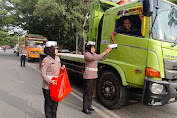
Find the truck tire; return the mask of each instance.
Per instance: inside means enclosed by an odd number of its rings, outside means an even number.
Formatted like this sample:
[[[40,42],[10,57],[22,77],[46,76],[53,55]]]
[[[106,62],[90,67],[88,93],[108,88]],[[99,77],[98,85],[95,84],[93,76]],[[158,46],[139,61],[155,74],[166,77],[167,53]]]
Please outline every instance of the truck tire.
[[[120,77],[115,73],[111,71],[105,71],[100,77],[97,84],[97,94],[98,98],[102,105],[109,109],[118,109],[122,107],[127,104],[128,98],[128,92],[127,87],[122,86],[120,79]]]

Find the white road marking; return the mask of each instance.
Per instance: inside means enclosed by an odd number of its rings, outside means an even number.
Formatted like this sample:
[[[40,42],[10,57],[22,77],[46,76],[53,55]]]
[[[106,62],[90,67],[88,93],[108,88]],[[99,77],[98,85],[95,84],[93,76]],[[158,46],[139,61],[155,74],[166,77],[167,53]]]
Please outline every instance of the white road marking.
[[[103,109],[103,110],[111,115],[116,118],[122,118],[110,110],[107,109],[96,102],[94,101],[91,102],[99,107],[99,108]],[[77,93],[80,97],[81,96],[83,95],[77,91],[78,90],[73,89],[73,92]]]
[[[104,118],[112,118],[104,113],[106,112],[111,115],[116,118],[122,118],[113,112],[100,105],[94,101],[92,102],[100,108],[104,110],[105,112],[103,112],[93,105],[93,107],[98,114],[99,114]],[[72,88],[73,92],[72,90],[71,94],[81,101],[83,101],[83,98],[79,96],[81,96],[83,95],[76,90]],[[36,68],[30,64],[28,62],[27,64],[40,73],[42,72],[40,71]],[[78,94],[75,94],[76,93]]]
[[[102,117],[107,118],[112,118],[110,117],[104,113],[94,106],[93,107],[97,113],[101,115]],[[81,101],[84,100],[82,98],[73,92],[71,92],[71,94]]]
[[[32,64],[27,63],[27,64],[40,73],[42,72],[40,71],[31,65]]]

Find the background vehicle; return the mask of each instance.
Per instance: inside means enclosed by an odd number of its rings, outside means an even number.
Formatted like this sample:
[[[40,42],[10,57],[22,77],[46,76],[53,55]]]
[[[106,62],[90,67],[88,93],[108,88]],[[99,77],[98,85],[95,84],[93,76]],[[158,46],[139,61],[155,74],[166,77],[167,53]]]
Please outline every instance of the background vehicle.
[[[48,40],[47,39],[47,38],[41,35],[33,34],[27,34],[29,35],[25,35],[24,40],[24,44],[27,51],[28,59],[33,58],[39,58],[39,52],[43,52],[44,50],[45,45]]]
[[[67,49],[61,49],[57,51],[60,53],[69,53],[71,52]]]
[[[17,46],[16,51],[16,55],[19,56],[20,49],[22,45],[21,42],[20,44],[17,44],[16,48]]]
[[[111,32],[116,28],[123,25],[123,21],[125,17],[129,17],[132,22],[132,27],[136,27],[139,28],[140,33],[139,35],[129,34],[120,34],[118,33],[115,37],[115,41],[118,45],[118,49],[114,49],[107,55],[107,59],[104,61],[99,61],[98,67],[99,71],[98,72],[99,76],[97,84],[97,96],[99,100],[103,105],[109,109],[114,109],[123,107],[127,102],[130,94],[132,94],[140,99],[143,104],[148,105],[164,105],[171,102],[176,102],[177,98],[177,73],[176,69],[177,65],[177,45],[176,41],[177,33],[176,35],[177,27],[176,22],[177,6],[167,1],[161,0],[144,0],[143,2],[138,0],[130,2],[120,5],[115,4],[105,0],[97,0],[91,5],[90,12],[89,36],[89,40],[96,42],[96,51],[98,54],[103,52],[107,47],[108,44],[112,43],[110,36]],[[59,55],[63,64],[65,64],[68,70],[82,76],[84,69],[84,55],[70,54],[60,53]],[[43,58],[43,55],[40,56]]]
[[[13,49],[14,51],[15,54],[17,51],[17,49],[19,44],[16,44]]]
[[[13,49],[14,53],[16,53],[17,47],[14,47]]]

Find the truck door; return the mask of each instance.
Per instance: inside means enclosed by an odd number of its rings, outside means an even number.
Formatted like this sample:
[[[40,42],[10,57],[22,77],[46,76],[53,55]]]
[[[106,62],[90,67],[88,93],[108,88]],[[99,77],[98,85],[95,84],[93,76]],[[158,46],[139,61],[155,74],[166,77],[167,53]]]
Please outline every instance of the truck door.
[[[124,71],[127,82],[131,84],[142,85],[144,84],[145,71],[147,54],[148,40],[148,38],[145,38],[145,34],[144,30],[141,30],[144,28],[145,20],[142,18],[146,18],[141,15],[141,8],[130,8],[132,9],[117,10],[116,17],[113,21],[109,21],[111,22],[115,22],[115,24],[114,28],[112,28],[112,31],[116,30],[119,27],[123,26],[124,20],[125,18],[129,18],[132,24],[131,27],[133,29],[137,29],[137,31],[135,32],[120,33],[118,32],[115,36],[115,41],[118,45],[118,48],[113,50],[107,57],[108,58],[117,61],[115,61],[123,70]],[[104,45],[104,41],[105,43],[107,41],[103,38],[108,39],[108,37],[105,37],[104,34],[106,31],[104,26],[103,26],[104,28],[102,33],[103,33],[102,37],[103,37],[102,45]],[[112,25],[107,26],[109,27],[113,27]],[[109,15],[109,19],[111,20],[111,18]],[[111,39],[110,42],[111,43],[112,43]],[[133,13],[130,12],[134,11]],[[137,12],[134,12],[136,11],[137,9]],[[111,33],[110,32],[109,37]],[[110,28],[105,28],[108,29]]]
[[[100,26],[99,24],[103,22],[101,22],[105,12],[106,11],[110,8],[116,6],[117,6],[119,5],[112,2],[106,0],[102,0],[100,2],[99,0],[95,1],[92,5],[91,3],[90,12],[89,27],[89,40],[96,41],[98,37],[100,39],[99,37],[101,36],[97,34],[101,34],[101,32],[99,32],[99,31],[101,27],[98,26]],[[101,43],[99,42],[98,41],[97,46],[96,44],[97,53],[100,53],[100,45],[98,43]]]

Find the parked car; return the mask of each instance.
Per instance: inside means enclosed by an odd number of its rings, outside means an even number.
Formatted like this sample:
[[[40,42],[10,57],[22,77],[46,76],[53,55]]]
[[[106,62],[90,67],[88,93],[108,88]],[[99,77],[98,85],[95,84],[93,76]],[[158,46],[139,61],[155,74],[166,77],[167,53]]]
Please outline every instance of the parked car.
[[[69,53],[71,52],[67,49],[61,49],[57,51],[60,53]]]
[[[17,50],[17,47],[15,47],[13,48],[14,52],[15,54]]]
[[[1,48],[0,46],[0,50],[3,50],[2,46]]]

